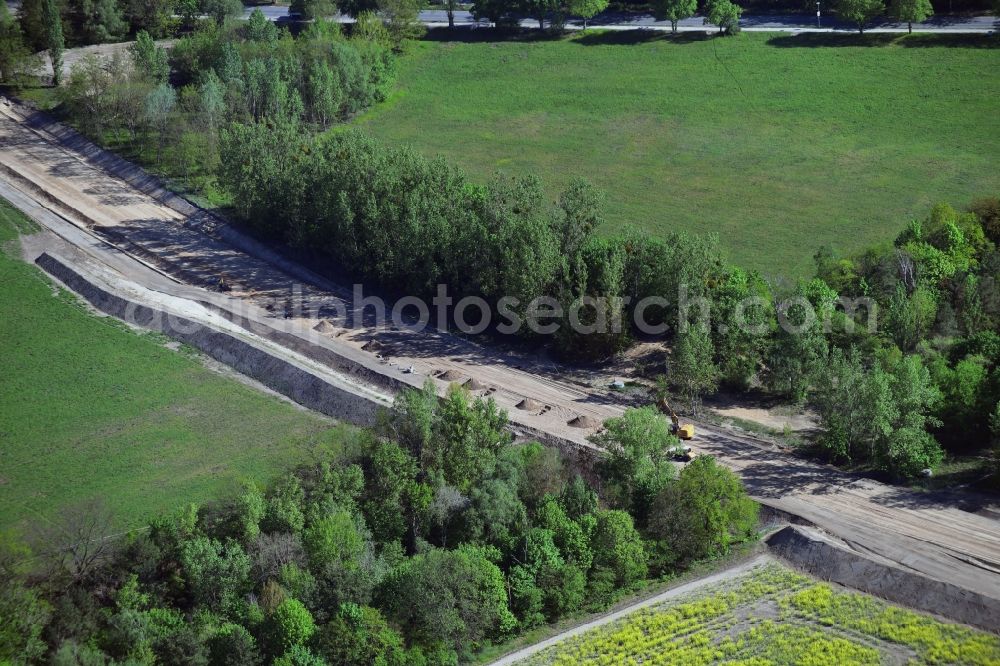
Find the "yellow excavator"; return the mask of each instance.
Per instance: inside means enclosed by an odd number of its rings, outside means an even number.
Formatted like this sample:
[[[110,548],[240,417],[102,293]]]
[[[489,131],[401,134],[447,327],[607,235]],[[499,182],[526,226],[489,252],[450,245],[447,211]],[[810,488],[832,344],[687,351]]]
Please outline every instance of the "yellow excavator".
[[[694,438],[695,434],[695,430],[693,424],[681,424],[678,416],[670,406],[666,398],[662,398],[658,404],[659,410],[670,418],[672,425],[671,432],[679,438],[683,440],[690,440]]]

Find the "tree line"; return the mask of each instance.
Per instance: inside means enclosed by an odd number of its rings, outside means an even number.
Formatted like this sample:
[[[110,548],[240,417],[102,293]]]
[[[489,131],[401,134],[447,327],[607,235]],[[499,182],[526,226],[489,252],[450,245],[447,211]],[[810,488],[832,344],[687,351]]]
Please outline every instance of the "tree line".
[[[29,46],[36,51],[50,48],[50,32],[53,21],[60,25],[65,45],[71,47],[98,43],[119,41],[144,30],[158,39],[192,27],[197,17],[206,16],[221,24],[225,19],[243,15],[243,4],[238,0],[24,0],[19,7],[20,25]]]
[[[504,29],[516,29],[522,17],[537,20],[539,29],[549,28],[560,30],[570,18],[582,19],[585,29],[588,21],[608,8],[610,0],[475,0],[471,5],[471,11],[476,20],[487,20]],[[722,34],[735,34],[739,32],[739,21],[745,7],[728,0],[651,0],[631,3],[635,9],[651,10],[657,20],[670,20],[672,31],[676,33],[679,21],[699,15],[703,16],[705,25],[717,25]],[[934,15],[935,9],[931,0],[887,0],[850,0],[833,0],[827,8],[845,20],[854,23],[862,33],[869,22],[878,17],[884,16],[907,24],[912,33],[912,24],[922,22]],[[328,15],[335,10],[354,17],[365,11],[384,11],[391,8],[374,0],[345,0],[335,3],[330,0],[296,0],[290,9],[306,18]],[[789,4],[778,0],[744,0],[744,4],[753,8],[771,11],[781,8],[795,12],[805,11],[812,15],[814,3],[797,1]],[[450,27],[454,27],[454,12],[459,6],[458,0],[442,0],[441,5],[447,12]],[[979,10],[987,9],[1000,10],[1000,5],[983,0],[972,0]],[[949,0],[948,6],[938,6],[938,11],[967,11],[973,7],[956,8],[954,0]],[[407,14],[415,21],[415,10]]]
[[[595,233],[602,224],[602,194],[582,179],[572,183],[553,204],[547,202],[539,178],[499,173],[485,185],[471,182],[461,170],[441,159],[428,159],[405,147],[391,147],[353,130],[311,136],[294,123],[236,123],[222,131],[220,185],[231,193],[235,212],[255,232],[327,258],[332,268],[401,294],[433,298],[438,284],[447,284],[456,297],[479,296],[495,307],[504,296],[517,300],[512,309],[523,315],[535,297],[549,296],[565,307],[555,340],[566,355],[595,361],[623,349],[632,338],[628,322],[618,330],[610,325],[594,333],[579,333],[566,321],[566,313],[585,298],[604,298],[610,311],[602,313],[591,307],[579,307],[582,323],[593,324],[599,313],[607,320],[635,317],[632,307],[647,297],[675,294],[685,287],[692,299],[709,296],[711,279],[724,279],[726,272],[716,238],[671,234],[658,239],[634,230],[610,239]],[[677,315],[677,302],[645,309],[643,318],[657,326]],[[536,342],[538,334],[523,326],[517,335]]]
[[[63,93],[63,109],[91,136],[182,179],[217,202],[232,202],[236,215],[256,232],[327,259],[332,267],[396,293],[433,297],[435,284],[445,283],[462,296],[480,296],[494,305],[504,296],[517,297],[523,310],[536,296],[551,296],[566,314],[576,308],[584,326],[620,318],[626,325],[585,335],[564,324],[551,336],[523,330],[525,342],[550,344],[565,357],[597,361],[627,348],[636,333],[630,326],[643,299],[664,296],[671,302],[642,311],[647,324],[665,325],[673,348],[663,383],[696,411],[700,397],[719,388],[761,387],[774,395],[818,406],[830,433],[823,447],[834,458],[872,466],[896,476],[909,476],[937,463],[944,451],[974,450],[990,443],[989,424],[1000,398],[992,333],[1000,328],[996,291],[996,222],[988,200],[961,214],[943,205],[902,235],[891,248],[875,248],[857,257],[838,258],[826,250],[817,255],[817,277],[789,288],[772,286],[760,275],[727,263],[716,238],[669,234],[658,239],[629,227],[612,236],[602,236],[602,193],[577,180],[553,202],[546,200],[541,182],[531,175],[498,174],[487,183],[475,183],[446,161],[425,158],[404,147],[388,147],[357,132],[316,133],[387,97],[400,36],[386,19],[362,11],[348,40],[337,25],[317,19],[296,38],[255,12],[247,23],[204,21],[167,54],[142,32],[128,55],[109,60],[86,59],[75,68]],[[852,389],[875,397],[862,401],[870,416],[859,420],[839,415],[837,389],[851,382],[826,383],[831,370],[877,377]],[[708,302],[714,321],[727,322],[739,313],[751,327],[681,326],[680,288],[690,302]],[[882,315],[873,334],[836,304],[838,297],[874,297]],[[781,317],[797,325],[806,312],[777,310],[790,297],[805,299],[820,318],[794,335],[778,324]],[[584,304],[602,298],[604,312]],[[758,305],[742,309],[748,298]]]
[[[934,434],[957,450],[988,444],[988,419],[1000,399],[1000,341],[999,228],[994,200],[984,200],[962,215],[945,205],[936,207],[925,221],[915,222],[891,246],[872,249],[857,257],[841,258],[824,248],[817,255],[817,277],[778,291],[758,274],[726,263],[715,237],[698,238],[674,233],[658,239],[631,228],[610,237],[595,233],[602,225],[602,195],[584,181],[576,181],[550,204],[537,177],[499,174],[485,184],[472,183],[461,170],[439,158],[428,159],[405,147],[389,147],[355,130],[312,136],[290,123],[233,124],[222,132],[220,184],[233,194],[235,213],[254,231],[328,259],[332,267],[396,293],[433,298],[436,284],[447,284],[456,296],[479,296],[494,305],[504,296],[514,296],[523,307],[538,296],[549,296],[563,306],[561,326],[548,337],[523,327],[518,334],[531,343],[546,342],[565,357],[599,361],[630,345],[636,306],[648,297],[666,296],[670,304],[643,310],[645,322],[669,325],[674,352],[667,365],[665,385],[696,409],[699,398],[723,385],[740,391],[757,385],[795,402],[818,404],[829,431],[823,444],[836,458],[868,464],[897,476],[910,476],[941,461],[942,450]],[[568,324],[568,313],[586,299],[602,298],[607,307],[576,307],[584,324],[603,316],[621,318],[625,325],[588,333]],[[706,326],[697,318],[682,322],[681,291],[699,316],[707,309],[713,322],[727,324],[740,315],[747,326]],[[841,298],[871,297],[879,312],[844,310]],[[869,411],[849,413],[848,405],[857,403]],[[808,305],[781,309],[791,298]],[[868,315],[876,316],[877,329],[868,331]],[[865,379],[861,384],[850,384],[851,371]]]
[[[507,415],[491,400],[473,399],[457,384],[439,401],[432,385],[400,394],[393,413],[376,429],[356,433],[338,454],[284,476],[265,489],[249,483],[231,499],[201,506],[187,505],[119,543],[98,538],[111,524],[102,511],[69,511],[71,524],[38,534],[33,560],[18,540],[0,540],[0,660],[63,665],[112,663],[186,665],[458,664],[483,647],[563,617],[604,608],[652,578],[679,571],[698,559],[726,553],[734,543],[755,537],[757,509],[736,477],[709,458],[697,459],[677,474],[667,456],[677,442],[664,418],[653,409],[632,410],[608,423],[608,431],[594,441],[608,451],[589,482],[556,451],[534,443],[514,445],[505,430]]]
[[[26,0],[20,5],[18,21],[14,19],[5,5],[0,11],[0,80],[17,83],[39,66],[30,56],[35,52],[48,50],[53,62],[61,64],[61,53],[67,47],[117,41],[144,31],[155,38],[190,33],[205,15],[219,26],[243,13],[243,4],[237,0]],[[296,19],[307,21],[326,18],[338,12],[356,18],[366,17],[369,22],[376,14],[385,23],[397,47],[406,40],[421,37],[426,30],[417,17],[422,5],[414,0],[296,0],[288,8]],[[586,29],[587,21],[608,8],[608,0],[478,0],[470,6],[475,18],[489,20],[502,29],[516,28],[521,17],[535,18],[541,28],[561,29],[569,17],[582,19]],[[736,35],[744,8],[730,0],[651,0],[648,7],[658,20],[669,20],[675,33],[679,21],[699,14],[704,17],[704,23],[718,26],[720,33]],[[861,33],[872,19],[884,15],[912,26],[934,15],[931,0],[876,0],[834,0],[830,8],[846,20],[856,24]],[[458,0],[443,0],[450,26],[454,26],[454,13],[459,7]],[[57,84],[61,75],[61,66],[54,71]],[[1000,11],[1000,4],[994,3],[993,12]]]
[[[379,21],[362,22],[349,40],[336,24],[317,20],[295,38],[256,11],[243,23],[202,22],[191,34],[178,41],[168,53],[144,31],[128,50],[109,57],[86,56],[72,67],[68,83],[59,90],[60,110],[85,134],[144,163],[195,190],[213,196],[219,161],[219,132],[231,122],[265,122],[270,118],[294,119],[310,133],[331,126],[386,98],[394,79],[395,61],[391,37]]]
[[[1000,253],[1000,199],[988,198],[974,202],[962,213],[945,204],[936,205],[925,219],[914,220],[893,242],[845,258],[825,247],[816,254],[817,277],[832,293],[873,298],[879,307],[878,331],[850,341],[832,336],[826,365],[815,370],[810,383],[826,429],[819,443],[839,460],[874,460],[884,467],[912,474],[941,460],[937,440],[955,452],[973,452],[1000,439]],[[916,450],[924,453],[904,462]]]

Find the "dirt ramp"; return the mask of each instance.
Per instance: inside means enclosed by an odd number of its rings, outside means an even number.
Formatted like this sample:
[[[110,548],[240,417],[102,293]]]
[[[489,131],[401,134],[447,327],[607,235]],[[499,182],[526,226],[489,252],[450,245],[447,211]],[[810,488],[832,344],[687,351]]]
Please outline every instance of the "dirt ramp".
[[[437,375],[437,379],[447,382],[458,382],[465,378],[461,373],[453,369],[451,369]]]
[[[977,592],[946,583],[865,556],[815,529],[793,525],[784,528],[769,537],[767,543],[772,552],[798,568],[816,577],[884,598],[889,601],[941,616],[995,633],[1000,625],[1000,600],[985,596]]]
[[[543,405],[540,403],[530,398],[526,398],[517,403],[516,407],[521,410],[533,412],[536,412],[542,409]]]
[[[567,421],[567,425],[577,428],[597,428],[601,426],[601,422],[599,420],[586,416],[578,416]]]
[[[313,327],[313,330],[322,334],[327,335],[339,336],[342,332],[339,328],[333,325],[327,320],[323,320]]]
[[[471,378],[463,384],[464,388],[470,391],[476,391],[488,389],[487,385],[486,385],[478,381],[475,378]]]

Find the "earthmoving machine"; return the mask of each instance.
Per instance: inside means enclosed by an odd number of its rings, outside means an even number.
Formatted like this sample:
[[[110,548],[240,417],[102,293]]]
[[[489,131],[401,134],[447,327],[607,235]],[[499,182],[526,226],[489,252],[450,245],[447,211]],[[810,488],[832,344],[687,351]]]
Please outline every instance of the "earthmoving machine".
[[[666,398],[662,398],[658,405],[661,412],[668,416],[671,420],[672,425],[671,432],[683,440],[690,440],[694,438],[695,432],[693,424],[681,424],[679,418],[669,404]]]

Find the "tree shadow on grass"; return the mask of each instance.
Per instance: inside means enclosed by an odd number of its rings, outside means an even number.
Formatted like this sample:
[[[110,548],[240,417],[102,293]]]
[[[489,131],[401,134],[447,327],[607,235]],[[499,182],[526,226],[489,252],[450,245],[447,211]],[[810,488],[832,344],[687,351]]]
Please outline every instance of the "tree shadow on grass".
[[[992,49],[1000,49],[1000,36],[983,34],[922,34],[906,35],[897,42],[899,46],[915,48],[938,47],[961,48]]]
[[[768,45],[781,48],[879,47],[894,46],[913,48],[939,47],[993,49],[1000,48],[1000,40],[997,36],[980,34],[915,34],[911,35],[890,33],[846,34],[839,33],[802,33],[774,36],[767,41]]]
[[[452,28],[441,27],[429,29],[422,40],[431,42],[454,43],[498,43],[502,42],[525,43],[540,43],[566,40],[579,45],[590,46],[635,45],[659,41],[681,44],[701,42],[720,36],[709,32],[712,28],[706,28],[706,32],[684,32],[673,34],[663,31],[639,28],[624,30],[607,30],[593,29],[575,34],[557,29],[511,28],[474,27],[463,25]]]
[[[899,38],[899,34],[885,33],[870,34],[818,33],[801,33],[799,34],[785,34],[773,37],[767,41],[767,45],[783,48],[813,48],[836,47],[883,47],[893,45]]]
[[[703,32],[684,32],[673,34],[664,31],[648,30],[639,28],[632,30],[596,30],[583,33],[571,42],[584,46],[635,45],[660,41],[678,44],[684,44],[708,41],[719,35],[713,34],[707,34]]]
[[[511,28],[476,27],[461,25],[454,28],[441,27],[428,29],[422,40],[432,42],[473,43],[484,43],[513,42],[524,43],[558,41],[564,37],[564,33],[548,29],[544,30]]]

